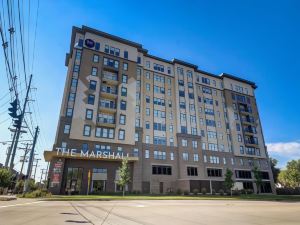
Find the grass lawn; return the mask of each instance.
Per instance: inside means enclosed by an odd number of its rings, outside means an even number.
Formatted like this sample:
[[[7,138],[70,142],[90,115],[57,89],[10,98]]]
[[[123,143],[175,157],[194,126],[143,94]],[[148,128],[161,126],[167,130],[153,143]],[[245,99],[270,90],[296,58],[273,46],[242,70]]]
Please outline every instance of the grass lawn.
[[[221,196],[217,195],[213,196],[209,195],[202,196],[204,195],[197,196],[193,195],[185,196],[177,196],[155,195],[129,195],[125,196],[103,195],[75,195],[71,196],[61,195],[55,195],[49,198],[45,198],[42,200],[51,201],[84,201],[93,200],[100,201],[123,200],[243,200],[266,201],[300,201],[300,195],[289,196],[285,195],[250,195],[232,196],[234,197],[226,196]]]

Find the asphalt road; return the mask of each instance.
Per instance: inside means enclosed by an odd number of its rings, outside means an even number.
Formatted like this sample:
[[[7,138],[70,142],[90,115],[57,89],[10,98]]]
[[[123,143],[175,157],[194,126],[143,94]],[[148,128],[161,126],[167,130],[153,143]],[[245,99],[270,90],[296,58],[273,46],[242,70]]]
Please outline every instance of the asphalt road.
[[[212,225],[280,225],[300,225],[300,203],[275,202],[253,201],[229,201],[213,200],[209,201],[203,200],[184,200],[176,201],[168,200],[162,201],[158,200],[146,201],[98,201],[46,202],[34,200],[23,199],[15,201],[0,202],[0,225],[46,225],[97,224],[117,225],[130,224],[157,224],[162,225],[166,224],[179,225],[189,224]]]

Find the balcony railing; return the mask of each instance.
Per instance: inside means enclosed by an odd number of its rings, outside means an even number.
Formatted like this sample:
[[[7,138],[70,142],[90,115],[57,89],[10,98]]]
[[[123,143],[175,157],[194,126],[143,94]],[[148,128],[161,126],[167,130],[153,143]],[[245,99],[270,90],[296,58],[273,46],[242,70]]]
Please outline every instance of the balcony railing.
[[[112,102],[103,102],[101,100],[99,106],[104,108],[115,109],[116,109],[116,104]]]
[[[242,122],[255,123],[255,122],[254,118],[242,118]]]
[[[117,89],[115,88],[108,87],[103,85],[102,87],[101,85],[101,92],[110,94],[117,95]]]
[[[115,124],[115,119],[113,118],[105,118],[101,117],[99,118],[98,118],[97,122],[101,123],[110,124]]]
[[[257,133],[255,129],[247,127],[247,128],[244,129],[244,132],[253,133],[251,134],[256,134]]]
[[[250,139],[245,139],[245,144],[247,144],[258,145],[258,141],[256,140],[250,140],[252,139],[248,140]]]
[[[118,80],[118,76],[119,75],[108,72],[104,71],[103,74],[103,78],[114,81],[117,81]]]

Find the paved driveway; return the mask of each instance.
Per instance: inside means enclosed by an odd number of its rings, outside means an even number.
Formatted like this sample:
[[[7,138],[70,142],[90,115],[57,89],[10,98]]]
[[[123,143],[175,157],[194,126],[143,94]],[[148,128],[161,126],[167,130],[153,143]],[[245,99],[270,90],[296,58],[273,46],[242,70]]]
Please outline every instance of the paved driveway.
[[[254,225],[283,225],[300,224],[300,203],[274,202],[252,201],[229,201],[213,200],[209,201],[203,200],[182,200],[178,201],[168,200],[162,201],[158,200],[146,201],[97,201],[47,202],[21,199],[23,200],[4,202],[0,202],[0,225],[33,225],[87,224],[108,224],[112,225],[133,224],[155,224],[162,225],[166,224],[179,225],[189,224],[212,225],[241,225],[245,224]]]

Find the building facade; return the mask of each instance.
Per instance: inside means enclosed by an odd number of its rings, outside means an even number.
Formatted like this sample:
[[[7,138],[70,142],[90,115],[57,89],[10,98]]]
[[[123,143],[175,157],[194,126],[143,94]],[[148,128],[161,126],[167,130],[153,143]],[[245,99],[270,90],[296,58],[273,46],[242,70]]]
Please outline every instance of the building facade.
[[[139,191],[145,193],[160,193],[175,192],[179,189],[183,191],[206,188],[208,192],[224,190],[223,182],[226,169],[232,170],[236,188],[257,190],[252,169],[258,166],[263,183],[259,188],[262,193],[274,193],[274,184],[254,92],[256,88],[255,83],[227,74],[215,75],[201,70],[195,65],[177,59],[167,60],[151,55],[139,44],[85,26],[81,28],[73,27],[71,40],[70,51],[66,56],[65,64],[68,68],[56,137],[53,149],[44,152],[45,160],[50,161],[49,174],[49,190],[56,194],[75,193],[82,194],[120,191],[118,184],[119,168],[124,157],[128,158],[131,174],[131,181],[127,188],[128,191]]]

